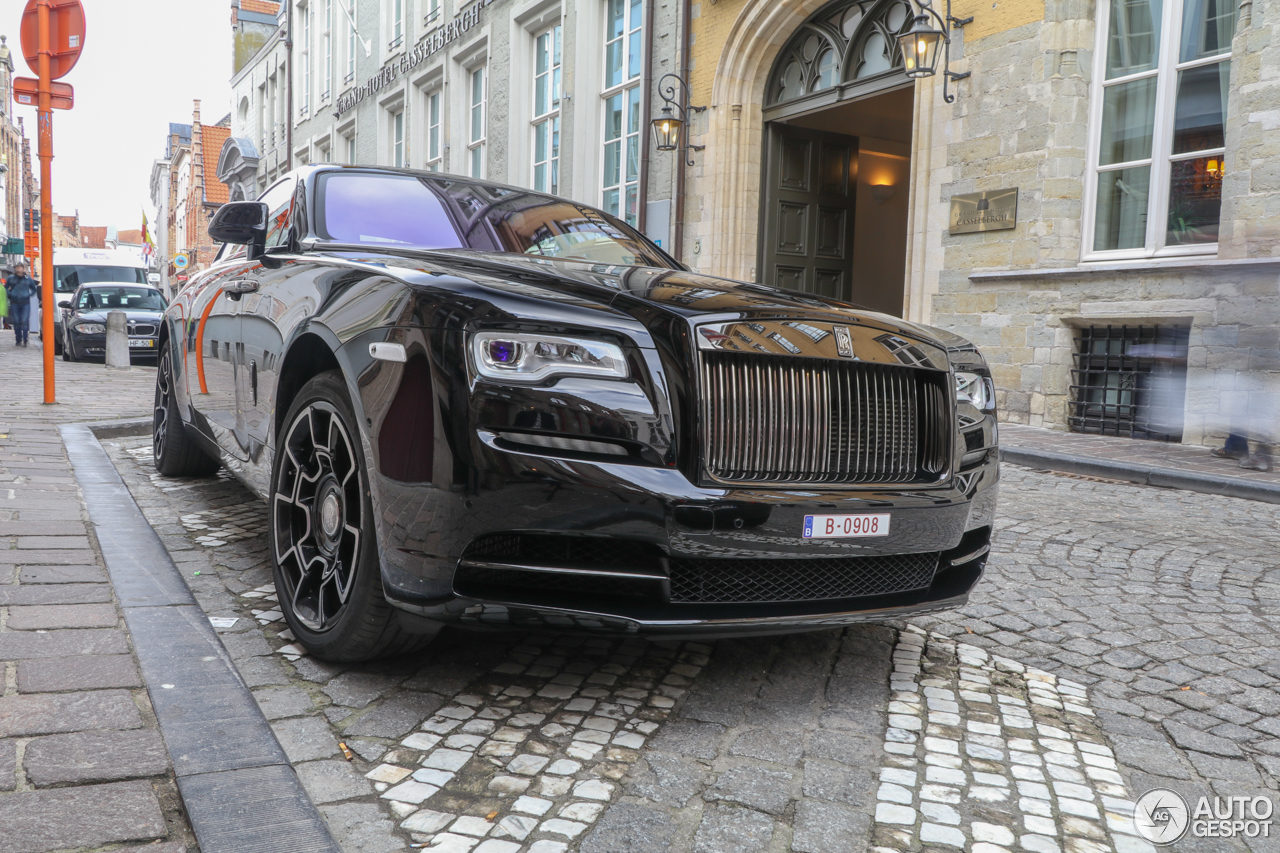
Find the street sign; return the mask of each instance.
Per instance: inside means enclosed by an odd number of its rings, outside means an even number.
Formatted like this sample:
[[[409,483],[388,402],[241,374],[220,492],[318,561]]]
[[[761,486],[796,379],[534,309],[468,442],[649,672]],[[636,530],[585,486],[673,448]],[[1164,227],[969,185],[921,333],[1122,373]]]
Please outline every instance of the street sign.
[[[48,18],[49,80],[56,80],[70,72],[78,60],[83,47],[85,35],[85,20],[83,8],[79,0],[43,0],[43,5],[48,5]],[[22,50],[27,63],[34,73],[40,74],[37,66],[41,44],[38,21],[38,7],[42,4],[41,0],[29,0],[23,12],[20,31]]]
[[[38,106],[39,100],[39,82],[36,78],[16,77],[13,80],[13,95],[16,102],[23,105],[32,106]],[[51,106],[55,109],[71,110],[74,105],[74,90],[70,84],[54,81],[51,85]]]
[[[175,270],[185,270],[189,265],[189,258],[187,253],[178,253],[174,255],[172,262]]]

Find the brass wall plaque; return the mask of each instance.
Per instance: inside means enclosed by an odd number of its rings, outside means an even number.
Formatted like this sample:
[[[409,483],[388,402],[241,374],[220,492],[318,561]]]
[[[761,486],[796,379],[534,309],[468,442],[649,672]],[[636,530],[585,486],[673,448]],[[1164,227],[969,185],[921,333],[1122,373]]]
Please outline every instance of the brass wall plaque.
[[[1010,229],[1016,227],[1018,187],[984,192],[954,195],[951,199],[949,234],[960,234]]]

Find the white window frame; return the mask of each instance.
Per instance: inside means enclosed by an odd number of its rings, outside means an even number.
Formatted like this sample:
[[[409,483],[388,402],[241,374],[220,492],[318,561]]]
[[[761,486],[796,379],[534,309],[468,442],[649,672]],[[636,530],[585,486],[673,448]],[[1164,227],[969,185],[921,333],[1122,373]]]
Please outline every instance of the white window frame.
[[[347,165],[357,165],[356,130],[353,126],[349,132],[342,136],[344,151],[344,157]]]
[[[626,49],[633,33],[638,33],[642,46],[644,29],[646,25],[644,3],[640,4],[640,27],[629,29],[631,0],[624,0],[624,25],[622,34],[615,39],[608,38],[610,22],[609,0],[604,0],[604,41],[600,103],[601,112],[599,137],[600,170],[607,161],[606,148],[614,140],[607,139],[608,125],[608,100],[616,95],[622,95],[623,111],[620,144],[618,183],[605,185],[603,171],[600,172],[599,206],[610,213],[606,200],[607,193],[612,189],[617,189],[619,195],[617,215],[620,220],[627,221],[626,203],[628,186],[634,186],[637,194],[637,222],[640,205],[646,203],[639,195],[643,166],[640,162],[635,182],[628,182],[626,175],[627,142],[629,137],[636,138],[636,146],[642,146],[646,117],[641,113],[639,128],[633,132],[628,132],[626,103],[629,89],[639,89],[643,84],[647,59],[641,46],[641,68],[636,76],[630,76],[628,69],[628,55]],[[608,85],[608,46],[615,41],[621,41],[623,50],[622,81],[612,86]],[[639,92],[642,104],[644,92]]]
[[[424,0],[425,9],[423,19],[423,24],[425,31],[429,31],[443,24],[444,20],[444,11],[443,0]]]
[[[322,63],[320,103],[325,103],[330,99],[332,91],[332,34],[333,14],[332,5],[335,0],[321,0],[324,5],[324,15],[320,54]]]
[[[1185,0],[1163,0],[1157,68],[1106,79],[1111,22],[1111,0],[1098,0],[1094,80],[1091,93],[1087,158],[1082,205],[1081,258],[1083,262],[1103,262],[1171,258],[1217,254],[1218,242],[1166,246],[1172,162],[1217,155],[1220,164],[1226,152],[1222,147],[1172,155],[1178,76],[1181,71],[1232,60],[1231,47],[1221,53],[1184,62],[1178,62],[1182,36],[1182,16]],[[1153,77],[1157,80],[1148,189],[1146,234],[1143,248],[1094,250],[1097,222],[1098,183],[1100,173],[1142,166],[1148,159],[1100,166],[1104,98],[1105,90],[1124,83]],[[1224,101],[1223,110],[1225,123],[1227,105]]]
[[[407,166],[406,155],[406,130],[405,126],[406,114],[403,103],[389,112],[390,165],[395,168],[403,168]]]
[[[488,63],[484,62],[467,69],[467,152],[466,174],[476,178],[484,178],[487,174],[487,105],[489,85]],[[480,91],[478,101],[475,90],[477,75],[479,75]],[[476,133],[476,117],[479,110],[479,134]]]
[[[344,3],[347,11],[345,16],[347,20],[347,46],[346,69],[344,77],[344,86],[353,83],[356,75],[357,51],[359,45],[357,7],[356,0],[338,0],[339,3]]]
[[[388,25],[389,30],[388,35],[387,48],[390,53],[398,52],[404,48],[406,37],[404,22],[405,17],[404,13],[406,0],[388,0],[389,4]]]
[[[311,68],[311,3],[299,3],[300,15],[302,19],[301,34],[301,80],[299,88],[299,119],[306,119],[310,114],[312,81]]]
[[[531,157],[530,186],[537,191],[559,195],[560,181],[559,169],[561,156],[561,103],[563,96],[563,24],[558,19],[555,23],[534,35],[533,68],[533,90],[531,102],[530,145]],[[550,90],[547,110],[539,114],[536,110],[540,78],[547,76]],[[538,130],[543,124],[548,125],[548,148],[546,160],[538,160],[537,141]],[[548,70],[543,74],[538,73],[538,63],[541,53],[539,42],[545,37],[549,37],[548,60]],[[548,180],[544,186],[538,186],[537,177],[539,165],[545,165]],[[558,39],[560,58],[556,59]]]
[[[425,155],[424,164],[426,171],[442,172],[445,146],[443,122],[444,100],[442,88],[437,87],[426,92],[424,98],[424,117],[426,132],[423,148]]]

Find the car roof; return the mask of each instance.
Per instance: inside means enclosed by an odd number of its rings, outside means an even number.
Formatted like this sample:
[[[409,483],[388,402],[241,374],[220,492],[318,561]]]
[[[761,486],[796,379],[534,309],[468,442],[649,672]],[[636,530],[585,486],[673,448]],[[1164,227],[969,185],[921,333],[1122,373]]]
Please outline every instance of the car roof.
[[[125,288],[150,290],[161,294],[160,288],[150,284],[126,282],[87,282],[80,285],[80,289],[120,289]]]

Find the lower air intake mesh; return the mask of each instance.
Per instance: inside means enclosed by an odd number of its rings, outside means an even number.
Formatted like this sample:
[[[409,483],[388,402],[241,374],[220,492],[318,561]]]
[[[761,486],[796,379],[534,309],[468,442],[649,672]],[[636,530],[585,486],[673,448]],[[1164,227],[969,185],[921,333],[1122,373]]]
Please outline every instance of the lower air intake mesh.
[[[850,598],[897,593],[927,588],[932,581],[939,559],[939,552],[917,554],[843,558],[766,559],[696,559],[674,558],[670,561],[672,601],[688,603],[727,603],[796,602]]]

